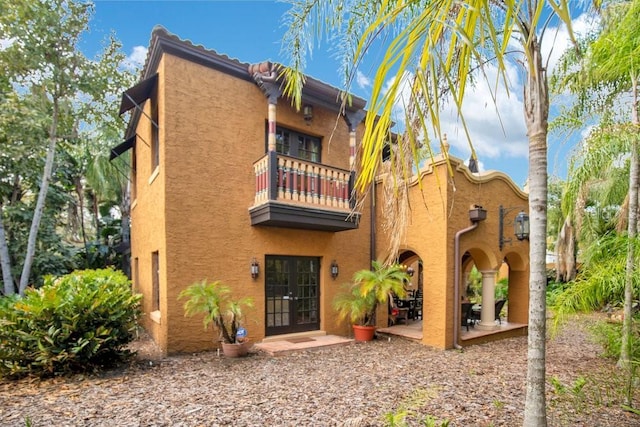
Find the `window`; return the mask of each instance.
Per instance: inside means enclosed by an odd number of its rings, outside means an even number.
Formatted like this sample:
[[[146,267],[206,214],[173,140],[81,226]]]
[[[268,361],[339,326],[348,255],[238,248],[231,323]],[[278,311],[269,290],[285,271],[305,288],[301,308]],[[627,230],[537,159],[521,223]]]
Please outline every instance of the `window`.
[[[276,150],[278,153],[318,163],[321,162],[321,143],[320,138],[315,137],[296,132],[282,127],[276,127]]]
[[[133,269],[134,269],[133,273],[133,277],[132,290],[136,293],[139,289],[139,259],[140,258],[136,257],[134,258]]]
[[[159,153],[160,149],[159,134],[159,126],[158,119],[159,115],[158,108],[157,89],[150,98],[151,118],[151,159],[152,163],[151,168],[152,173],[159,164]]]
[[[135,145],[131,151],[131,173],[130,177],[131,181],[131,201],[136,200],[137,194],[137,163],[136,156],[137,154]]]
[[[160,311],[160,290],[159,281],[160,277],[159,272],[159,251],[152,252],[152,304],[151,311]]]

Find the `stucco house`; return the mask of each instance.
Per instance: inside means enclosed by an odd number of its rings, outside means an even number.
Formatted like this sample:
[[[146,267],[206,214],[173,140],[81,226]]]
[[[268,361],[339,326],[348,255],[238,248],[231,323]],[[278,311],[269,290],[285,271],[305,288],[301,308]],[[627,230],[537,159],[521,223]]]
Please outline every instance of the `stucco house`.
[[[160,27],[154,28],[141,81],[124,93],[119,112],[130,116],[125,141],[112,150],[112,156],[129,155],[131,170],[131,270],[134,289],[143,294],[143,325],[163,350],[170,353],[213,349],[212,332],[204,332],[199,318],[186,318],[177,294],[190,284],[204,279],[219,280],[231,286],[236,297],[253,296],[255,304],[245,323],[252,341],[292,334],[321,333],[349,336],[350,325],[337,321],[331,302],[353,273],[388,255],[388,238],[381,224],[385,214],[381,204],[368,203],[353,213],[352,191],[357,148],[363,129],[365,100],[354,97],[342,113],[339,90],[308,76],[302,95],[302,110],[297,112],[282,94],[276,66],[268,62],[250,65],[180,39]],[[475,342],[478,338],[463,339],[460,329],[459,296],[471,264],[476,266],[483,274],[483,288],[492,292],[498,270],[506,259],[509,269],[509,330],[497,330],[489,300],[483,302],[482,324],[493,335],[524,333],[527,322],[528,243],[498,235],[508,212],[501,206],[528,209],[527,196],[505,175],[498,172],[478,174],[445,152],[427,164],[407,186],[412,204],[410,224],[402,240],[400,261],[414,266],[413,285],[423,289],[422,343],[443,349]],[[374,196],[380,199],[385,176],[380,175]],[[479,210],[486,212],[486,220],[469,219]],[[380,312],[379,326],[387,326],[386,313]],[[433,191],[436,180],[442,185]]]

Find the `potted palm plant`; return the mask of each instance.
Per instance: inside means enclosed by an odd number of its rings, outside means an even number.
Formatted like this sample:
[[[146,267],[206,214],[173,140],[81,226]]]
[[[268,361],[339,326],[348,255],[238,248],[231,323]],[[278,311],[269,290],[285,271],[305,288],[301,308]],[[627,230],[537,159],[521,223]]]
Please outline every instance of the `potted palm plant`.
[[[245,339],[241,325],[244,307],[253,307],[253,300],[249,297],[236,300],[231,298],[231,289],[220,281],[208,282],[204,280],[200,282],[196,282],[180,292],[178,299],[186,298],[183,308],[186,316],[192,316],[198,314],[204,314],[203,323],[206,331],[211,323],[218,331],[224,355],[234,357],[247,355],[249,344]]]
[[[359,270],[354,275],[351,284],[346,285],[345,292],[338,294],[333,304],[340,320],[349,319],[352,324],[356,341],[367,341],[372,340],[375,332],[375,314],[379,304],[387,304],[390,297],[394,294],[401,298],[406,296],[404,285],[410,278],[406,266],[398,264],[385,265],[377,261],[372,261],[372,270]]]

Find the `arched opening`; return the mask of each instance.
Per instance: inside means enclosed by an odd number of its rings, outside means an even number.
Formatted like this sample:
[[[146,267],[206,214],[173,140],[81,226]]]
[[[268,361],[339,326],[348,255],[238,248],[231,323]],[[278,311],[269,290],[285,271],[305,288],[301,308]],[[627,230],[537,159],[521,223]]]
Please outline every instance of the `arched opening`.
[[[410,279],[406,282],[405,287],[406,294],[403,298],[396,295],[390,296],[387,314],[387,326],[378,330],[379,332],[402,336],[414,339],[422,339],[423,311],[423,302],[424,268],[422,260],[418,254],[411,250],[403,250],[398,257],[398,263],[405,265],[410,273]]]
[[[481,342],[513,335],[519,335],[526,332],[528,303],[528,288],[527,283],[528,271],[526,263],[517,252],[509,253],[502,261],[494,257],[492,252],[488,251],[484,248],[476,247],[468,250],[462,255],[458,292],[460,296],[460,332],[459,336],[461,345]]]

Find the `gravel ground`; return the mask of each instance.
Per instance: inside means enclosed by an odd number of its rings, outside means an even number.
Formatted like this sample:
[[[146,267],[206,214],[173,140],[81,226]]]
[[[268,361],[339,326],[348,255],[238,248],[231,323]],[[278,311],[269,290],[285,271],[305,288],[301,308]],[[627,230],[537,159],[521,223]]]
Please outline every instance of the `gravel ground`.
[[[449,420],[451,426],[521,426],[525,395],[526,359],[526,336],[467,348],[463,351],[438,351],[398,337],[320,350],[302,352],[274,358],[256,352],[241,360],[218,357],[215,352],[159,358],[148,341],[137,342],[138,358],[131,366],[96,376],[78,376],[40,380],[0,381],[0,426],[7,426],[44,426],[374,426],[386,424],[385,413],[404,414],[407,425],[423,425],[428,416],[438,421]],[[599,357],[600,348],[590,341],[584,325],[593,319],[583,317],[574,321],[547,345],[547,372],[548,418],[550,426],[640,426],[640,418],[622,410],[619,375],[613,362]],[[571,391],[582,377],[587,383],[580,391]],[[568,389],[564,392],[558,392],[557,381]],[[640,407],[637,397],[634,407]]]

